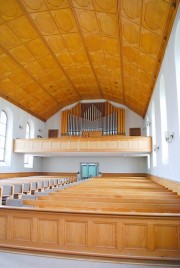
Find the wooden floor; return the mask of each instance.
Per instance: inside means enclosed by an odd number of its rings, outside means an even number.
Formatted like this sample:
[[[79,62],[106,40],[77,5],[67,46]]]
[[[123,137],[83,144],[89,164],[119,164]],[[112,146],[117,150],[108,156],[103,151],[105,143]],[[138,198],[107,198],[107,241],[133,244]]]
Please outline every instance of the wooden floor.
[[[111,178],[105,177],[107,178],[97,178],[91,179],[81,184],[56,192],[51,193],[47,196],[39,196],[37,200],[24,200],[24,205],[29,205],[34,207],[55,209],[59,211],[98,211],[111,213],[115,212],[142,212],[165,213],[180,213],[180,196],[165,188],[145,177],[121,177]]]

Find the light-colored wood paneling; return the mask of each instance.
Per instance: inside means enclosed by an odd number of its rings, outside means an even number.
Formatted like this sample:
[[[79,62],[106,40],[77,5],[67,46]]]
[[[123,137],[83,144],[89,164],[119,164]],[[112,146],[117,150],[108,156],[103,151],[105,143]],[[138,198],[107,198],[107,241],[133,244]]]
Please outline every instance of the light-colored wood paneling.
[[[29,243],[32,239],[32,218],[26,217],[13,217],[13,221],[12,236],[12,240],[17,241],[29,241]]]
[[[117,243],[116,239],[117,235],[117,223],[112,223],[97,221],[99,222],[94,222],[93,227],[93,247],[108,248],[117,248]],[[109,235],[106,236],[104,235],[105,233]]]
[[[45,121],[61,108],[84,99],[104,99],[124,104],[141,116],[145,114],[160,66],[176,12],[178,8],[179,0],[164,1],[160,0],[120,0],[104,1],[100,0],[84,1],[72,0],[68,1],[36,0],[38,1],[10,0],[1,2],[0,9],[0,60],[1,80],[0,95],[27,111]],[[62,131],[66,134],[66,126],[62,125]]]
[[[98,137],[102,136],[102,131],[83,131],[82,134],[82,136],[87,137]]]
[[[137,213],[123,215],[123,213],[114,215],[98,213],[63,213],[56,211],[28,209],[2,208],[1,206],[0,211],[1,230],[0,233],[0,246],[9,249],[33,250],[42,252],[43,250],[47,252],[69,254],[99,256],[119,258],[129,258],[130,255],[132,259],[143,259],[180,261],[179,248],[179,237],[178,233],[180,228],[180,220],[179,215],[156,215],[144,214],[144,216]],[[8,232],[8,237],[5,236]]]
[[[148,226],[143,224],[137,224],[137,226],[134,222],[134,224],[124,224],[123,229],[124,234],[124,239],[123,244],[124,248],[128,249],[135,248],[147,249],[147,230]]]
[[[7,218],[3,216],[0,216],[0,227],[1,225],[0,232],[0,239],[6,239],[6,232]]]
[[[87,224],[88,222],[68,220],[69,221],[65,221],[65,245],[82,246],[87,246]]]
[[[45,219],[39,219],[37,223],[37,240],[38,242],[47,243],[53,243],[57,244],[58,242],[58,221],[56,220],[49,219],[43,218]]]
[[[165,226],[160,224],[159,224],[154,226],[155,238],[155,249],[158,250],[166,249],[167,250],[178,250],[179,248],[179,244],[177,239],[175,238],[179,236],[179,230],[177,225],[172,225],[170,224]]]
[[[110,177],[108,178],[95,178],[77,186],[69,188],[63,191],[51,193],[49,196],[40,196],[38,200],[27,200],[31,205],[46,202],[46,209],[14,208],[0,207],[0,222],[2,227],[0,231],[0,246],[11,249],[15,249],[43,251],[55,253],[110,257],[117,258],[129,258],[140,259],[180,261],[180,239],[179,235],[180,229],[179,196],[145,177]],[[136,207],[143,208],[143,214],[136,211]],[[163,206],[168,213],[157,211]],[[178,209],[178,213],[173,213],[174,206]],[[127,211],[123,208],[128,208],[131,204],[131,209]],[[147,213],[149,207],[151,207],[151,213]],[[109,209],[105,209],[108,205]],[[169,208],[172,209],[171,214]]]
[[[85,151],[94,152],[120,152],[150,153],[152,149],[151,141],[151,137],[140,137],[116,136],[109,136],[82,138],[76,137],[70,138],[48,139],[30,139],[32,140],[24,139],[18,139],[14,140],[14,152],[19,153],[35,153],[58,152],[81,152]],[[54,147],[54,143],[58,143],[59,145],[58,147]]]

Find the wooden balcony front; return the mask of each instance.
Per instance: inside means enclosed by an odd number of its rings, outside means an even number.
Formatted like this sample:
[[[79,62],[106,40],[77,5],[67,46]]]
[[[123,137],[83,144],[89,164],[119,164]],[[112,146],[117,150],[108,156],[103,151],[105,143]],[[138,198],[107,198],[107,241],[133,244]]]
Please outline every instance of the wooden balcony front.
[[[14,152],[19,153],[31,153],[33,154],[37,153],[70,152],[99,152],[132,153],[151,153],[152,149],[152,137],[120,136],[113,136],[91,137],[82,137],[72,136],[70,137],[66,137],[51,139],[14,139]]]

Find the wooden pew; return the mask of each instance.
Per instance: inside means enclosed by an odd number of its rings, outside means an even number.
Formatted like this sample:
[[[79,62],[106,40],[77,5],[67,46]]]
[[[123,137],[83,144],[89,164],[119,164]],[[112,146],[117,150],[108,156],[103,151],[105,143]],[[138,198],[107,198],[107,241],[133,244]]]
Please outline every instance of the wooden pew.
[[[105,256],[125,257],[155,259],[161,259],[180,260],[179,255],[180,205],[180,196],[148,180],[136,178],[130,179],[119,178],[111,180],[103,180],[101,185],[99,178],[91,179],[79,185],[65,189],[62,191],[51,193],[47,196],[40,196],[35,200],[24,200],[24,205],[31,207],[18,208],[3,208],[1,212],[3,223],[8,221],[8,228],[12,228],[10,233],[18,238],[18,247],[39,248],[62,253],[63,252],[78,254],[80,252],[85,255],[90,254]],[[4,242],[6,235],[0,241],[6,245],[11,244],[14,246],[14,241],[8,240]],[[12,217],[8,217],[8,209],[14,213]],[[29,234],[33,233],[33,241]],[[29,236],[27,241],[27,227]],[[3,220],[7,215],[7,219]],[[24,224],[24,228],[20,229]]]
[[[31,193],[31,183],[30,182],[26,183],[26,181],[23,185],[23,194],[30,195]]]
[[[63,176],[34,176],[30,177],[26,177],[24,178],[22,177],[18,178],[14,178],[6,180],[1,180],[0,184],[1,188],[0,204],[6,205],[6,199],[9,198],[14,199],[18,199],[22,197],[22,195],[34,195],[40,192],[43,192],[49,189],[52,189],[57,188],[62,186],[76,181],[76,177],[74,176],[65,177]]]
[[[14,185],[6,185],[2,186],[2,205],[5,205],[6,204],[6,200],[9,198],[13,198],[14,190]]]
[[[23,194],[23,190],[24,186],[23,184],[14,184],[14,188],[13,197],[12,198],[16,199],[20,199],[21,198]]]
[[[167,212],[180,213],[180,197],[170,191],[148,179],[142,178],[115,178],[107,180],[108,179],[93,179],[84,183],[60,192],[51,193],[50,195],[45,197],[43,196],[39,197],[38,200],[25,200],[23,204],[41,208],[52,208],[63,210],[67,209],[68,210],[73,209],[82,211],[86,209],[94,211],[97,210],[110,211],[112,210],[117,212],[122,211],[134,211]]]
[[[124,195],[123,197],[119,198],[113,197],[109,197],[107,200],[107,197],[97,197],[91,198],[83,196],[75,197],[73,198],[64,196],[60,196],[56,195],[57,196],[50,195],[52,196],[40,196],[39,195],[38,200],[44,200],[61,201],[61,202],[65,201],[69,201],[73,200],[73,202],[93,202],[100,203],[104,202],[105,204],[108,200],[108,203],[142,203],[147,204],[145,203],[156,204],[180,204],[180,197],[173,197],[169,198],[166,196],[154,198],[154,196],[150,196],[147,200],[147,196],[136,196]]]
[[[175,203],[171,204],[167,203],[158,203],[160,204],[154,203],[144,203],[140,202],[122,203],[116,203],[94,202],[81,202],[54,200],[23,200],[23,204],[35,207],[42,208],[51,208],[49,209],[55,208],[59,209],[64,208],[64,209],[68,208],[69,209],[74,208],[78,210],[86,210],[87,208],[92,210],[105,210],[109,211],[113,210],[118,212],[127,210],[128,211],[134,211],[132,212],[141,211],[148,212],[150,211],[156,213],[156,212],[173,213],[180,213],[180,205]]]

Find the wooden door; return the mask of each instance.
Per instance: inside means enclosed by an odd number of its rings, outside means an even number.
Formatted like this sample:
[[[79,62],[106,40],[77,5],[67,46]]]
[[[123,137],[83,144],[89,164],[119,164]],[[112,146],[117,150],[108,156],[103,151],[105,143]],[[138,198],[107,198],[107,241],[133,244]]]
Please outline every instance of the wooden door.
[[[48,132],[48,138],[57,138],[58,136],[58,129],[49,129]]]
[[[141,128],[129,128],[129,135],[132,136],[141,136]]]

